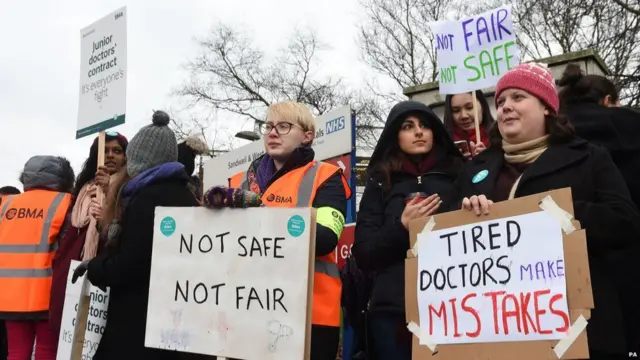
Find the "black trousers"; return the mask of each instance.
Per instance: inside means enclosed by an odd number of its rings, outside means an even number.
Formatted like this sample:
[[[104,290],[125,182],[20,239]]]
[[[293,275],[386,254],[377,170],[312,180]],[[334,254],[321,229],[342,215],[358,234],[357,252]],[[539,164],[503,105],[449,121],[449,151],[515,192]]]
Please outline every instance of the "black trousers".
[[[338,352],[340,336],[340,327],[333,327],[316,325],[312,325],[311,336],[311,352],[310,360],[335,360]]]

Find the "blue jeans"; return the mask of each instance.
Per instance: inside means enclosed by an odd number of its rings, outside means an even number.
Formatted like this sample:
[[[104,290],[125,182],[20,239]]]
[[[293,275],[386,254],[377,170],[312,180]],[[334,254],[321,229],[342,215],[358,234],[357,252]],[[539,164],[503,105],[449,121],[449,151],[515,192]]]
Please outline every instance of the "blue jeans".
[[[411,360],[411,347],[412,335],[407,328],[404,314],[400,314],[388,312],[375,312],[370,315],[370,328],[378,360]]]

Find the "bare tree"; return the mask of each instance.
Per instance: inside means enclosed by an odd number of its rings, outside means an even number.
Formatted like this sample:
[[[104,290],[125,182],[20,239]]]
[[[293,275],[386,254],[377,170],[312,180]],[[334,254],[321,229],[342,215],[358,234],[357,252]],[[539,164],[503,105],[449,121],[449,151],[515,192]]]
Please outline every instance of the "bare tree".
[[[233,137],[228,133],[224,127],[215,117],[214,113],[203,116],[196,116],[192,114],[188,114],[184,116],[185,112],[181,111],[169,110],[171,117],[170,127],[174,132],[179,141],[189,136],[194,135],[199,137],[207,144],[209,151],[205,156],[213,157],[233,149]]]
[[[434,39],[429,27],[432,22],[445,19],[448,15],[456,17],[473,10],[478,6],[472,2],[452,0],[361,0],[361,5],[365,13],[365,20],[359,27],[359,44],[361,49],[363,61],[380,73],[389,77],[402,88],[421,84],[437,80],[438,73]]]
[[[542,58],[590,48],[598,51],[613,74],[613,78],[623,89],[624,98],[629,105],[640,105],[640,90],[638,86],[640,78],[640,16],[637,12],[639,0],[568,0],[564,1],[544,0],[522,0],[516,4],[514,17],[523,59]],[[379,73],[393,80],[401,87],[413,86],[437,80],[438,72],[433,40],[428,24],[434,21],[471,15],[501,5],[512,2],[505,0],[486,0],[473,3],[455,0],[361,0],[367,18],[360,28],[360,42],[363,60]]]
[[[638,16],[640,16],[640,1],[638,0],[634,1],[622,0],[613,0],[613,2],[622,7],[624,10],[629,12]]]
[[[624,9],[611,0],[567,0],[560,2],[549,0],[521,0],[515,15],[523,53],[530,58],[541,58],[584,49],[594,49],[599,53],[612,73],[613,80],[623,89],[623,97],[630,105],[637,105],[639,94],[637,84],[639,78],[638,61],[640,53],[640,16]]]
[[[315,115],[321,115],[346,104],[351,104],[357,115],[358,123],[358,128],[357,137],[364,143],[369,143],[374,140],[368,129],[378,123],[374,106],[363,93],[347,89],[342,78],[328,75],[322,76],[318,75],[317,69],[320,63],[319,53],[326,48],[311,29],[295,30],[287,45],[280,50],[274,61],[268,61],[267,56],[246,34],[223,24],[218,26],[206,37],[197,41],[202,50],[200,55],[186,65],[190,78],[175,93],[188,101],[190,106],[203,105],[242,117],[248,120],[263,121],[266,108],[274,102],[289,100],[306,104]]]

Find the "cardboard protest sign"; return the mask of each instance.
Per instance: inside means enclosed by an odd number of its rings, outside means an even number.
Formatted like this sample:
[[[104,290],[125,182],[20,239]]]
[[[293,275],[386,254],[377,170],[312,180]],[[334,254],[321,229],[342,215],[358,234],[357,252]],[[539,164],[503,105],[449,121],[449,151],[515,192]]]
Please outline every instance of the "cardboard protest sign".
[[[519,64],[520,60],[519,50],[516,42],[516,35],[512,20],[512,8],[510,4],[475,16],[453,21],[441,21],[430,24],[436,42],[437,62],[440,76],[439,81],[440,94],[458,94],[493,86],[506,71]]]
[[[315,221],[313,208],[260,208],[213,210],[199,207],[187,208],[169,208],[157,207],[156,212],[145,345],[149,347],[241,359],[263,359],[296,360],[308,358],[311,320],[311,307],[315,250]]]
[[[594,304],[591,291],[585,233],[576,221],[572,222],[573,208],[570,189],[564,189],[494,204],[490,215],[478,217],[470,211],[456,211],[410,222],[411,247],[406,262],[406,303],[408,328],[415,334],[413,344],[413,360],[432,355],[440,359],[478,358],[495,360],[502,359],[574,359],[589,358],[585,327]]]
[[[71,264],[67,280],[60,335],[58,343],[57,360],[80,359],[91,360],[96,352],[106,325],[109,296],[109,288],[106,293],[89,283],[85,275],[77,280],[74,285],[71,281],[74,270],[82,262],[73,260]],[[78,327],[85,323],[84,330],[84,336],[77,336]],[[81,343],[76,347],[82,349],[82,353],[74,355],[74,345],[77,341]],[[83,298],[87,298],[88,306],[83,310]]]
[[[126,6],[113,12],[81,30],[81,49],[79,106],[76,139],[99,132],[124,123],[126,110],[127,47]]]

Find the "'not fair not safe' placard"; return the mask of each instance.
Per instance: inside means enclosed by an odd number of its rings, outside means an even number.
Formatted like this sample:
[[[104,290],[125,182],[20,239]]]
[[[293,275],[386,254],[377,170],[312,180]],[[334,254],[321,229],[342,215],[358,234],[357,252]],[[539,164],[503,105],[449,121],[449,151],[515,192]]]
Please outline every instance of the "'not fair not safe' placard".
[[[475,16],[455,21],[441,21],[430,24],[436,45],[437,63],[439,74],[439,86],[441,94],[454,94],[463,93],[494,86],[503,74],[511,68],[519,64],[520,60],[519,50],[516,41],[516,35],[512,20],[512,8],[510,4]]]

